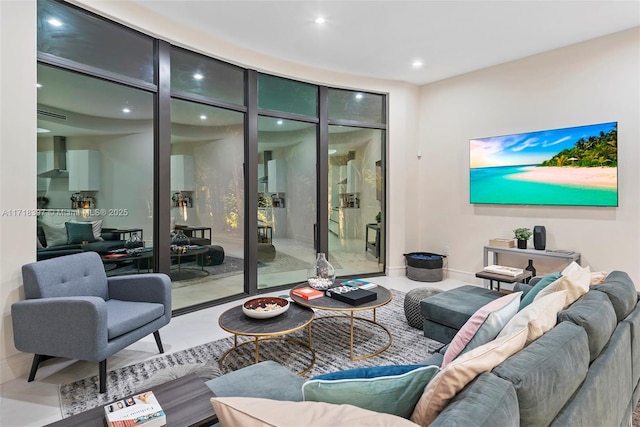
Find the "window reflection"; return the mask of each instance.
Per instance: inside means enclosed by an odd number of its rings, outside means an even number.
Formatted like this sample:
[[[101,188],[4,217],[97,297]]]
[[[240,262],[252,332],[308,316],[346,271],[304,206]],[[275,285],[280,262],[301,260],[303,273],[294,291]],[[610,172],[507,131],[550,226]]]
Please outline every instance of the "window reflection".
[[[382,271],[381,257],[384,245],[381,224],[382,203],[381,198],[382,180],[381,155],[383,136],[382,130],[339,126],[329,126],[329,207],[329,253],[335,258],[349,261],[343,263],[343,268],[338,272],[343,275],[365,274]]]
[[[315,258],[314,238],[317,201],[316,192],[316,124],[265,117],[259,117],[258,124],[258,222],[257,226],[258,240],[258,287],[263,288],[293,283],[306,280],[307,268]]]
[[[173,304],[176,309],[243,292],[244,266],[244,183],[243,174],[244,152],[244,114],[219,108],[173,99],[171,103],[172,130],[171,145],[171,184],[172,200],[171,205],[172,243],[181,244],[177,239],[186,239],[190,249],[180,258],[173,248],[171,276],[174,284]]]
[[[101,254],[108,275],[136,273],[147,269],[147,264],[138,261],[150,257],[147,250],[143,256],[143,247],[152,248],[153,237],[153,164],[147,160],[153,156],[153,94],[38,64],[38,93],[37,184],[38,206],[43,209],[38,217],[38,259],[46,259],[78,252],[92,251]],[[135,259],[127,254],[126,249],[134,249],[139,259]],[[95,103],[96,97],[100,97],[101,103]]]

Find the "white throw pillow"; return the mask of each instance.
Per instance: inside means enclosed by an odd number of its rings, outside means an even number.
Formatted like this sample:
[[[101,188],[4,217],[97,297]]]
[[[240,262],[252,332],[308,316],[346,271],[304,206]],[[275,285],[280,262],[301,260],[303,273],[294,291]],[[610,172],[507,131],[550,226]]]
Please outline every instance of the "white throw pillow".
[[[528,327],[527,343],[534,341],[556,325],[557,321],[557,314],[564,306],[566,300],[567,290],[562,290],[550,294],[541,298],[537,298],[514,316],[505,326],[496,339],[511,335],[524,327]]]

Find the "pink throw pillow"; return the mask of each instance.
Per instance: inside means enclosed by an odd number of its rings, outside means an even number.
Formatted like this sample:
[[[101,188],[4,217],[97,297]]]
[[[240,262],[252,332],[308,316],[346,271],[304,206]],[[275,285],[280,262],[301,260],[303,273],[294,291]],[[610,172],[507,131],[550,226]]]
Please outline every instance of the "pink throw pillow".
[[[518,311],[522,292],[515,292],[499,298],[485,305],[475,312],[457,333],[449,345],[445,353],[441,367],[444,368],[457,357],[463,353],[486,343],[494,339],[508,322]]]

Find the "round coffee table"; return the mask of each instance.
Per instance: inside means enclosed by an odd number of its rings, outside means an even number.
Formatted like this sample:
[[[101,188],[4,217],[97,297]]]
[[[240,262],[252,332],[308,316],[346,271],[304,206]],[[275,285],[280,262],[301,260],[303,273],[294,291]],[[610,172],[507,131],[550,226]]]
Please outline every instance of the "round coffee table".
[[[234,307],[221,314],[218,321],[221,328],[233,334],[234,338],[233,347],[226,351],[219,359],[219,365],[222,370],[224,359],[232,352],[245,345],[255,343],[255,363],[259,363],[259,349],[261,341],[282,340],[299,345],[309,350],[312,356],[309,366],[297,375],[302,376],[311,370],[315,362],[316,356],[313,347],[311,324],[314,318],[314,313],[311,309],[292,302],[288,310],[282,314],[272,318],[264,319],[256,319],[246,316],[242,310],[242,305]],[[284,336],[307,327],[308,342]],[[253,339],[238,344],[238,336],[252,337]]]
[[[313,309],[320,310],[344,312],[348,314],[320,316],[315,318],[315,321],[330,318],[346,318],[350,319],[350,357],[352,361],[360,360],[375,356],[383,352],[391,346],[392,342],[392,336],[389,330],[384,326],[376,321],[376,309],[389,303],[393,297],[390,291],[379,285],[374,288],[367,289],[377,293],[377,299],[357,306],[353,306],[329,297],[325,296],[311,300],[306,300],[294,295],[290,291],[290,298],[299,304]],[[361,321],[368,322],[382,329],[387,334],[389,339],[387,343],[374,352],[367,354],[356,356],[354,353],[354,321]],[[373,310],[372,319],[355,316],[356,312],[364,311],[367,310]],[[307,287],[309,283],[304,283],[296,286],[292,289]]]

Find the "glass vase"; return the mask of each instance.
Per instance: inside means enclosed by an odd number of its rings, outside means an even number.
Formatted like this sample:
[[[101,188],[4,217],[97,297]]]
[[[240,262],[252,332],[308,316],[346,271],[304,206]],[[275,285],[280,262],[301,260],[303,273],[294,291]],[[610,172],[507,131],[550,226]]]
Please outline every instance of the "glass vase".
[[[325,253],[317,253],[317,259],[310,267],[307,272],[308,282],[311,287],[318,290],[326,290],[333,286],[335,279],[335,268],[327,261]]]
[[[124,245],[125,249],[131,249],[140,248],[144,246],[144,242],[143,242],[138,234],[138,233],[133,232],[130,236],[130,238],[126,241]]]
[[[170,243],[170,248],[173,253],[185,253],[190,245],[190,239],[186,236],[182,230],[178,230],[174,235]]]

